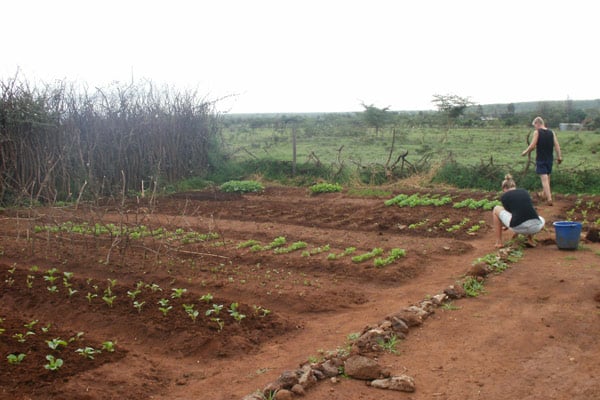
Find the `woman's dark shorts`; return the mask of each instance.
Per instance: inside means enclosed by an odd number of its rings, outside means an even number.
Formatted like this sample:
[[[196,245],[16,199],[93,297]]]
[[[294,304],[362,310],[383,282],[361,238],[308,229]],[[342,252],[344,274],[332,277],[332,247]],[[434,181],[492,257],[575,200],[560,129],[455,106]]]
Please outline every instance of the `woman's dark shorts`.
[[[552,171],[552,167],[553,163],[552,161],[536,161],[536,173],[539,175],[550,175]]]

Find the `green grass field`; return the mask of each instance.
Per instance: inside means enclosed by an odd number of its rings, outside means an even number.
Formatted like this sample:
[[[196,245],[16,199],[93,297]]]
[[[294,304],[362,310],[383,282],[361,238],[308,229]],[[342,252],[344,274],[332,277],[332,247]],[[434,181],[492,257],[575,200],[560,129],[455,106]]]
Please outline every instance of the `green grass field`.
[[[473,165],[483,162],[487,164],[492,157],[495,166],[507,165],[514,169],[523,169],[528,158],[519,155],[527,147],[526,140],[529,130],[516,128],[460,129],[450,129],[444,142],[445,133],[442,129],[422,128],[405,128],[397,131],[394,155],[403,150],[409,150],[407,161],[416,162],[426,153],[431,152],[430,162],[434,164],[452,159],[463,165]],[[339,148],[344,145],[341,155],[343,159],[349,161],[353,160],[365,165],[371,163],[385,163],[388,157],[392,140],[392,135],[389,129],[375,138],[372,132],[361,135],[352,135],[341,132],[327,136],[308,136],[300,128],[297,133],[297,162],[307,162],[310,154],[314,154],[324,163],[336,162]],[[235,159],[241,160],[253,157],[248,152],[239,150],[244,148],[258,158],[268,158],[287,161],[292,160],[292,147],[291,130],[277,131],[270,129],[245,129],[244,131],[224,130],[225,141],[232,152],[236,150]],[[564,162],[559,168],[566,169],[583,167],[588,168],[600,168],[600,133],[582,131],[580,132],[557,132],[563,154]]]

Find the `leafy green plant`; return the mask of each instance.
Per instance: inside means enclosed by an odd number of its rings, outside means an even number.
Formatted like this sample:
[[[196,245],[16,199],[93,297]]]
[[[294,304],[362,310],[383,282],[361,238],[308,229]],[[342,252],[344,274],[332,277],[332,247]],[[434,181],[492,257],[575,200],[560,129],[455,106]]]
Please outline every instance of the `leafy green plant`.
[[[27,288],[31,289],[33,286],[33,282],[35,278],[35,276],[34,275],[30,275],[28,274],[26,278],[26,284]]]
[[[24,327],[28,329],[28,330],[32,330],[34,327],[39,321],[39,320],[35,319],[37,320],[33,320],[28,323],[24,324]]]
[[[69,338],[68,342],[70,343],[81,340],[84,335],[84,332],[78,332],[77,334]]]
[[[158,291],[162,292],[162,288],[157,284],[153,283],[152,284],[148,284],[147,283],[146,288],[149,288],[153,293],[160,292]]]
[[[45,367],[45,368],[52,371],[55,371],[59,369],[63,366],[63,360],[59,358],[56,358],[52,355],[47,355],[45,359],[49,362],[43,366]]]
[[[6,358],[7,358],[8,363],[12,365],[17,365],[21,363],[24,359],[27,356],[23,353],[18,353],[20,354],[8,354]]]
[[[131,291],[127,291],[127,295],[131,300],[135,300],[136,296],[140,294],[141,292],[141,290],[139,289],[138,289]]]
[[[193,304],[183,304],[183,307],[187,315],[191,318],[194,323],[199,315],[199,311],[195,309],[195,305]]]
[[[229,314],[239,323],[242,323],[240,322],[247,317],[243,314],[239,312],[239,304],[236,302],[232,303],[231,303],[230,307],[228,310]]]
[[[207,316],[214,315],[218,316],[223,308],[223,305],[214,304],[213,303],[212,308],[208,309],[205,314]]]
[[[78,294],[78,290],[74,289],[73,289],[69,287],[68,289],[67,287],[68,291],[68,297],[73,297],[77,292]]]
[[[35,333],[31,331],[28,331],[24,333],[16,333],[11,336],[19,342],[19,343],[23,343],[26,342],[28,336],[36,335],[35,334]]]
[[[319,254],[330,250],[330,246],[328,243],[327,245],[320,247],[318,247],[309,251],[303,251],[301,255],[303,257],[307,257]]]
[[[343,188],[342,186],[338,184],[327,183],[323,182],[325,183],[318,183],[314,185],[312,185],[309,189],[311,193],[312,194],[331,193],[340,192],[344,189]]]
[[[89,304],[91,304],[91,302],[93,298],[97,298],[99,296],[96,294],[94,294],[90,292],[88,292],[86,296],[86,300],[87,299]]]
[[[108,308],[112,308],[115,300],[116,300],[117,296],[115,295],[111,295],[105,294],[102,298],[102,300],[110,307]]]
[[[228,193],[240,193],[261,192],[264,190],[264,186],[260,183],[256,181],[250,180],[245,180],[241,181],[237,180],[232,180],[222,184],[220,187],[220,191]]]
[[[237,246],[238,249],[246,248],[251,247],[256,245],[260,245],[260,242],[256,240],[251,239],[240,243]]]
[[[59,292],[58,287],[55,285],[51,285],[53,286],[48,286],[47,289],[50,293],[54,294]]]
[[[302,241],[297,241],[299,242],[295,242],[291,245],[286,247],[279,247],[274,249],[274,253],[277,254],[285,254],[302,249],[307,247],[306,243]]]
[[[425,225],[429,222],[429,219],[425,219],[425,220],[420,221],[416,223],[410,224],[408,227],[408,229],[413,229],[413,230]]]
[[[137,310],[138,314],[142,312],[141,311],[145,303],[145,301],[140,302],[136,300],[136,301],[133,302],[133,307]]]
[[[169,299],[163,298],[162,298],[156,303],[160,305],[159,310],[160,311],[163,313],[163,316],[167,316],[168,312],[173,308],[170,304],[169,306]]]
[[[213,317],[210,319],[213,323],[214,321],[217,325],[219,333],[224,327],[224,322],[221,318],[215,317]]]
[[[471,297],[477,297],[480,293],[485,292],[483,284],[473,277],[467,277],[463,283],[463,290],[464,288],[466,294]]]
[[[49,348],[53,350],[59,350],[60,345],[61,346],[66,347],[68,343],[66,341],[59,338],[55,338],[51,340],[47,340],[46,342]]]
[[[378,268],[388,265],[394,262],[398,259],[406,256],[406,252],[405,249],[395,248],[394,248],[390,250],[388,257],[382,258],[381,257],[375,258],[374,262],[374,266]]]
[[[395,205],[399,207],[405,207],[428,206],[434,206],[438,207],[450,203],[453,199],[447,195],[440,197],[436,195],[431,196],[428,194],[423,195],[417,194],[408,195],[406,194],[399,194],[393,198],[386,201],[383,203],[387,206]]]
[[[112,341],[104,341],[102,344],[102,350],[105,351],[109,352],[111,353],[115,351],[115,343]]]
[[[336,260],[342,257],[350,255],[356,251],[356,248],[354,247],[348,247],[341,253],[337,254],[333,253],[329,253],[327,257],[328,260]]]
[[[382,248],[374,248],[373,250],[367,253],[366,253],[352,257],[352,261],[355,263],[361,263],[368,260],[380,255],[384,253]]]
[[[265,317],[271,313],[272,312],[268,309],[266,309],[261,306],[253,305],[253,309],[255,317],[256,316]]]
[[[199,300],[204,302],[208,304],[209,302],[213,300],[213,295],[211,293],[207,293],[203,295],[199,298]]]
[[[93,360],[95,355],[101,353],[101,351],[97,350],[92,347],[87,346],[83,348],[78,348],[78,349],[74,351],[81,356],[86,358],[89,359]]]
[[[175,299],[176,298],[180,298],[184,295],[183,294],[187,292],[187,289],[183,288],[173,288],[172,291],[171,298]]]

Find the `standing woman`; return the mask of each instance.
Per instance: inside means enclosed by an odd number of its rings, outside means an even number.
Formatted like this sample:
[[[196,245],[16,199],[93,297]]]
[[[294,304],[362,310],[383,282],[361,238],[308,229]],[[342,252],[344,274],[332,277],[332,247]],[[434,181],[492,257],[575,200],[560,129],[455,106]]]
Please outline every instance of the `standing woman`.
[[[553,150],[555,150],[558,164],[562,163],[562,156],[560,147],[555,133],[551,130],[546,128],[544,121],[541,117],[536,117],[532,123],[535,128],[532,141],[526,150],[523,151],[521,155],[524,156],[528,154],[535,148],[536,150],[536,173],[540,176],[543,190],[543,197],[547,202],[548,205],[552,206],[552,196],[550,184],[550,175],[552,171],[553,161]]]
[[[529,193],[524,189],[517,189],[516,184],[511,175],[507,174],[502,184],[503,195],[501,197],[502,206],[495,206],[493,210],[493,221],[496,238],[495,248],[503,247],[502,238],[502,225],[509,229],[515,234],[522,234],[527,236],[527,244],[531,247],[535,247],[535,242],[532,236],[542,230],[545,224],[545,219],[538,215],[534,207]]]

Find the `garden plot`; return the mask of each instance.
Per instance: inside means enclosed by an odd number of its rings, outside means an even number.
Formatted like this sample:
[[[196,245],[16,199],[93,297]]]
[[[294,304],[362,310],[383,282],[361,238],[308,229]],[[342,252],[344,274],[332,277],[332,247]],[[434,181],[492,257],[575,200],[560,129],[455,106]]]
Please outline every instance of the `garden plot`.
[[[490,209],[494,203],[494,194],[457,191],[415,191],[384,197],[365,198],[340,193],[312,196],[302,189],[275,188],[261,194],[235,195],[203,192],[158,199],[155,204],[133,201],[121,207],[119,202],[73,208],[51,208],[4,210],[0,230],[0,315],[7,327],[0,336],[2,396],[17,395],[50,398],[60,390],[63,398],[82,398],[82,386],[85,381],[87,398],[111,398],[130,389],[131,398],[147,398],[150,393],[161,398],[177,398],[187,390],[213,398],[238,398],[260,387],[260,378],[279,374],[278,366],[291,366],[318,350],[330,347],[348,332],[338,332],[341,326],[372,323],[376,313],[389,313],[390,300],[380,296],[392,292],[396,302],[410,303],[412,294],[422,299],[424,290],[452,282],[468,263],[487,252],[479,250],[490,243]],[[63,363],[53,369],[46,368],[49,354]],[[68,344],[51,350],[46,341],[64,340]],[[14,378],[24,370],[34,378],[26,381]],[[114,353],[102,348],[106,341],[114,344]],[[113,374],[118,369],[128,378],[121,381]],[[138,373],[141,365],[147,365],[147,373]],[[24,325],[39,320],[30,330]],[[576,198],[566,204],[574,207]]]

